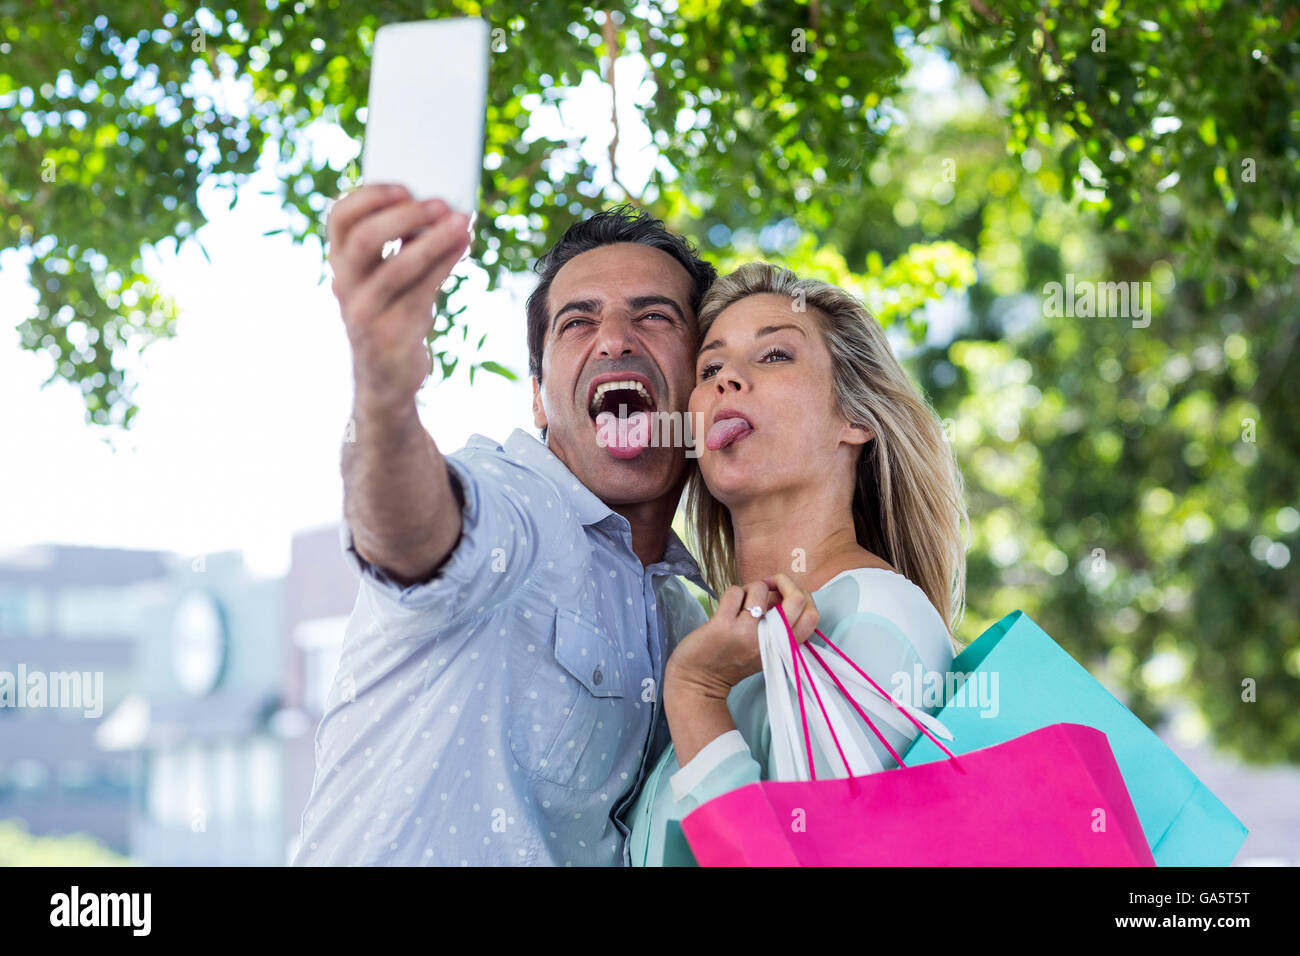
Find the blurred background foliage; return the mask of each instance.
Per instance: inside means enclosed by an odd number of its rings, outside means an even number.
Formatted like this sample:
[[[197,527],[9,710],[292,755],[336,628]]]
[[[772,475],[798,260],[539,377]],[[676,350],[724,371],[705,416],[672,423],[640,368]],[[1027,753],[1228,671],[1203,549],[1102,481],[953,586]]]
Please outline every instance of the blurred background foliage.
[[[35,836],[29,833],[20,820],[0,820],[0,867],[17,866],[131,866],[130,859],[115,853],[95,840],[83,834],[51,836]]]
[[[968,483],[973,530],[965,640],[1017,607],[1027,610],[1072,653],[1093,665],[1149,724],[1176,699],[1193,701],[1214,741],[1253,761],[1300,760],[1300,604],[1297,497],[1300,259],[1294,208],[1300,174],[1300,11],[1294,3],[1105,3],[687,0],[592,6],[562,1],[352,4],[336,0],[207,4],[62,2],[34,8],[0,1],[0,247],[25,250],[39,308],[19,321],[25,348],[51,355],[52,376],[82,389],[90,423],[126,427],[137,410],[119,358],[174,332],[174,308],[144,272],[142,249],[198,240],[200,183],[243,183],[268,147],[275,151],[289,235],[322,239],[327,200],[356,184],[356,165],[336,169],[311,148],[309,128],[329,121],[360,143],[373,32],[385,22],[457,15],[482,15],[493,27],[485,168],[473,257],[494,288],[508,272],[525,272],[573,221],[622,199],[640,203],[695,240],[721,271],[758,256],[850,288],[914,345],[906,361],[944,419]],[[649,88],[641,113],[657,156],[649,182],[626,183],[617,165],[591,163],[577,141],[527,135],[534,113],[562,102],[565,87],[613,80],[612,59],[644,58]],[[1044,308],[1047,284],[1079,281],[1151,283],[1150,324],[1119,317],[1066,317]],[[513,375],[492,361],[490,336],[471,343],[454,279],[430,343],[439,376],[465,367]],[[956,65],[959,79],[936,96],[908,82],[909,69],[928,56]],[[955,334],[929,335],[940,301],[959,311]]]

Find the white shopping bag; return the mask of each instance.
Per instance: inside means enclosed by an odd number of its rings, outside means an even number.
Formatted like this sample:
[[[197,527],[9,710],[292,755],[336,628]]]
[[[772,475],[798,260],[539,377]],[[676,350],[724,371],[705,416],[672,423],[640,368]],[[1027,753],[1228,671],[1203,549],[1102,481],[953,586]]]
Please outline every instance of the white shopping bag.
[[[772,742],[772,779],[780,781],[808,781],[817,778],[808,765],[808,749],[822,756],[824,764],[838,768],[833,777],[858,776],[885,769],[872,744],[873,733],[855,719],[859,708],[874,723],[883,722],[907,734],[917,729],[918,723],[948,741],[954,738],[939,720],[888,695],[836,649],[819,629],[816,634],[827,640],[827,647],[814,652],[809,645],[795,645],[801,662],[796,673],[792,636],[778,607],[773,607],[757,624]],[[799,703],[800,688],[803,699],[802,716]]]

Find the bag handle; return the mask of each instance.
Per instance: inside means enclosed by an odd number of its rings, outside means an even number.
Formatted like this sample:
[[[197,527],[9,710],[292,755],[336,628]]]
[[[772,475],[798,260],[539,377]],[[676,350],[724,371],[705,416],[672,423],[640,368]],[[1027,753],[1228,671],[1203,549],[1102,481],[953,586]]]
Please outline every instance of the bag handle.
[[[943,723],[925,711],[899,701],[898,707],[878,689],[869,684],[844,660],[830,653],[822,660],[823,665],[829,667],[874,719],[882,731],[888,727],[904,734],[914,733],[914,729],[906,714],[910,715],[935,734],[947,741],[953,741],[953,735]],[[836,702],[843,704],[843,710],[851,714],[850,706],[841,700]],[[872,706],[878,702],[882,702],[880,707]],[[906,708],[906,712],[898,708]],[[832,686],[828,680],[827,686]]]
[[[836,748],[848,774],[848,779],[851,792],[856,795],[857,787],[851,766],[844,754],[829,715],[818,691],[814,679],[806,661],[800,653],[792,631],[782,611],[781,616],[786,627],[791,649],[797,691],[810,780],[817,781],[814,761],[812,756],[811,741],[803,700],[802,683],[799,676],[800,664],[807,674],[809,685],[825,720]]]
[[[808,675],[810,686],[829,727],[830,720],[813,681],[811,672],[780,604],[776,604],[776,608],[786,628],[795,662],[796,689],[799,695],[800,711],[811,780],[816,780],[811,749],[811,741],[804,708],[801,683],[798,676],[800,663]],[[828,638],[819,628],[814,633],[819,636],[882,696],[892,703],[923,733],[951,758],[956,760],[956,756],[950,751],[927,729],[919,722],[896,700],[881,689],[878,684]],[[900,767],[907,767],[900,755],[894,750],[849,691],[843,685],[815,648],[810,645],[804,645],[826,672],[837,687],[896,761]],[[852,781],[852,772],[832,728],[831,734]]]
[[[829,714],[813,679],[813,671],[809,671],[809,665],[800,653],[792,630],[783,610],[781,618],[785,624],[785,631],[790,640],[790,651],[794,664],[794,687],[800,696],[800,718],[803,723],[803,747],[809,758],[809,779],[816,780],[816,767],[813,761],[813,740],[809,734],[809,722],[803,710],[803,685],[800,679],[800,664],[806,673],[811,691],[831,733],[831,740],[835,741],[835,748],[840,754],[840,760],[844,762],[844,769],[849,773],[849,790],[857,796],[858,786],[853,781],[853,767],[849,765],[849,758],[844,756],[844,748],[840,747],[840,738],[836,733]]]

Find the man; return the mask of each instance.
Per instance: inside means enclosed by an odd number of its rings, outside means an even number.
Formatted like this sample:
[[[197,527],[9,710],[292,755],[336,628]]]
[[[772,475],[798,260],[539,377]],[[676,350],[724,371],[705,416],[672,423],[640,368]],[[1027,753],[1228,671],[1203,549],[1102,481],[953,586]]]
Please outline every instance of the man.
[[[355,442],[345,443],[343,548],[363,580],[316,740],[317,770],[295,864],[625,865],[627,826],[617,817],[634,799],[648,765],[669,741],[658,692],[670,650],[706,616],[675,575],[703,584],[695,564],[670,527],[686,476],[683,447],[652,447],[622,421],[597,440],[597,416],[685,411],[694,380],[697,306],[717,272],[657,221],[621,206],[573,226],[536,266],[541,279],[527,306],[534,421],[546,444],[517,429],[503,446],[476,435],[464,449],[445,458],[419,422],[414,397],[431,368],[425,343],[437,292],[468,245],[467,218],[438,201],[414,202],[402,187],[363,186],[337,203],[329,219],[330,262],[353,357]],[[400,252],[385,259],[381,249],[396,236],[405,238]]]

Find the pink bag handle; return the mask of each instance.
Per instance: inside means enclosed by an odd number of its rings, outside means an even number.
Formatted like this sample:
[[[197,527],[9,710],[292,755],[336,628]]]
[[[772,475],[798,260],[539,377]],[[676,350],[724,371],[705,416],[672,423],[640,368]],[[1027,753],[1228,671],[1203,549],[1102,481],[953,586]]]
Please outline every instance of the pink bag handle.
[[[816,781],[815,768],[812,756],[811,745],[803,699],[801,682],[799,671],[801,665],[807,674],[810,687],[826,722],[837,750],[846,767],[851,792],[855,794],[857,790],[852,771],[840,745],[825,707],[816,688],[806,661],[799,652],[792,632],[781,611],[782,620],[786,623],[787,631],[791,646],[801,718],[811,780]]]
[[[833,740],[852,782],[853,775],[835,734],[828,715],[814,684],[806,661],[800,652],[802,647],[796,642],[791,628],[779,603],[775,606],[786,628],[795,662],[796,689],[799,697],[800,712],[811,780],[816,780],[811,748],[811,741],[804,708],[801,684],[799,677],[799,664],[807,673],[811,689],[825,718]],[[819,628],[814,632],[877,691],[894,705],[924,734],[951,758],[957,759],[939,740],[896,701],[882,690],[876,682],[834,644]],[[901,768],[907,766],[891,746],[852,695],[843,685],[813,646],[804,644],[843,695],[863,719]]]

